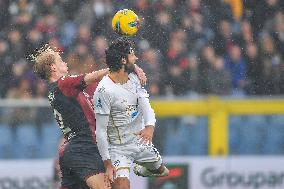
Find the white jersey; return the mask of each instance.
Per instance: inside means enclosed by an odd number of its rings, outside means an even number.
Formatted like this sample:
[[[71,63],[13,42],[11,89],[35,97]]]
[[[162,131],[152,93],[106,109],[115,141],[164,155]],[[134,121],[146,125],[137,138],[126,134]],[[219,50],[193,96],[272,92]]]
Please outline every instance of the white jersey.
[[[129,79],[127,83],[121,85],[112,81],[108,75],[103,78],[100,82],[94,95],[94,108],[95,114],[109,115],[109,119],[107,127],[107,134],[109,145],[127,144],[131,143],[136,137],[135,133],[139,132],[146,125],[155,125],[155,115],[153,110],[149,104],[145,112],[145,106],[139,106],[139,98],[148,98],[149,96],[146,90],[142,87],[138,78],[135,74],[129,74]],[[149,111],[151,115],[147,117],[151,119],[145,119],[145,114],[149,114]]]

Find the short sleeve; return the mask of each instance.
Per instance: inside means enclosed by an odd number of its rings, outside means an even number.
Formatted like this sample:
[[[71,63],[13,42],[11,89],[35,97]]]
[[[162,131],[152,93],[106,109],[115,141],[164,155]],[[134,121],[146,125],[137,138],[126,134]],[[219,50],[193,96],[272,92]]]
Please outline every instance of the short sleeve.
[[[58,80],[58,84],[59,88],[65,96],[71,97],[75,97],[87,87],[86,82],[85,84],[84,77],[86,75],[69,75],[71,76],[66,76],[62,77]]]
[[[97,88],[94,94],[93,101],[94,99],[94,110],[95,114],[110,114],[111,104],[111,100],[110,96],[106,91],[106,89],[102,86]]]

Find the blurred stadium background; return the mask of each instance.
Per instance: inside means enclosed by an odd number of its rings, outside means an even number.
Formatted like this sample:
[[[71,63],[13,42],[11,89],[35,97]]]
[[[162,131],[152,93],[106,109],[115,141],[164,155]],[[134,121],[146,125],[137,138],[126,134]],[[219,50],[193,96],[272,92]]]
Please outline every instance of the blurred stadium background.
[[[61,134],[54,120],[47,99],[47,84],[36,78],[32,71],[32,66],[26,56],[44,43],[49,43],[63,51],[63,57],[69,65],[70,74],[78,74],[91,71],[105,67],[104,60],[104,51],[110,40],[117,36],[111,29],[111,18],[117,10],[124,8],[132,9],[139,15],[141,26],[137,35],[133,39],[136,44],[139,59],[138,63],[148,75],[147,88],[153,100],[152,104],[159,118],[155,134],[154,142],[171,169],[171,175],[164,179],[144,179],[133,177],[132,188],[145,189],[267,189],[284,189],[284,183],[284,19],[284,1],[278,0],[111,0],[0,0],[0,128],[0,189],[57,189],[52,183],[59,179],[55,173],[57,148]]]

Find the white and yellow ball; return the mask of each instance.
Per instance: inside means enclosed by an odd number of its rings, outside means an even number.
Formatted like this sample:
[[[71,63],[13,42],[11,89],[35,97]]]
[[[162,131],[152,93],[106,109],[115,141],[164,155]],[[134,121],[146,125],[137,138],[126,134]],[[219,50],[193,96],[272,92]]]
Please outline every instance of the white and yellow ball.
[[[112,26],[113,30],[119,34],[129,36],[135,35],[137,33],[139,25],[139,21],[138,17],[135,13],[134,11],[127,9],[122,9],[124,10],[119,10],[114,16],[112,20]]]

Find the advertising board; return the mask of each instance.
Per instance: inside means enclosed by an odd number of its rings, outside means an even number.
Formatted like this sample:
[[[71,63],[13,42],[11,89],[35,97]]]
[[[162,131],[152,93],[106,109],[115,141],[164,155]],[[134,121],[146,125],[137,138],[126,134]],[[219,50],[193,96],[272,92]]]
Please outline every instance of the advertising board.
[[[210,157],[165,157],[164,159],[166,164],[170,170],[169,176],[162,178],[148,178],[138,177],[131,173],[131,188],[136,189],[284,189],[284,156],[241,156],[239,157],[218,157],[214,158]],[[0,160],[0,189],[48,189],[53,175],[53,159],[47,159],[45,160]]]

